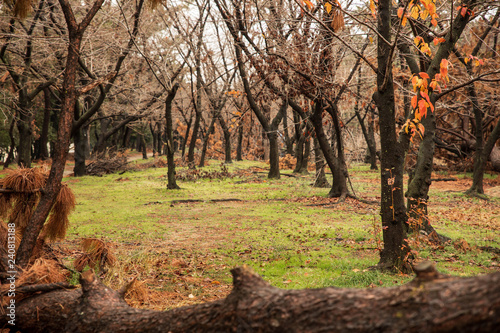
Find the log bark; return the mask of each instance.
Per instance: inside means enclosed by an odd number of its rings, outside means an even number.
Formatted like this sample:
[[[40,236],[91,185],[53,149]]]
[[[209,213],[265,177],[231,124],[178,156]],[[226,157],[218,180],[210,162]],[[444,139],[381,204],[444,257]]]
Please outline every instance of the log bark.
[[[226,299],[213,302],[174,309],[166,312],[131,308],[124,302],[119,293],[106,287],[91,273],[84,273],[81,280],[82,290],[59,290],[41,294],[21,301],[16,306],[15,329],[29,332],[199,332],[492,332],[500,326],[500,273],[471,278],[452,279],[438,274],[432,266],[424,265],[417,269],[417,278],[409,284],[400,287],[367,289],[347,289],[333,288],[294,290],[284,290],[270,286],[257,275],[244,268],[233,269],[234,289]],[[5,315],[0,317],[0,326],[7,327],[9,318]]]

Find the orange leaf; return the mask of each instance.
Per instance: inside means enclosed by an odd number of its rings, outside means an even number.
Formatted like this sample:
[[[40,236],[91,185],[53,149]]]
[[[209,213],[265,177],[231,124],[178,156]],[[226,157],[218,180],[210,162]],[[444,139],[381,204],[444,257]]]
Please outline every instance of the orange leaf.
[[[397,12],[398,17],[401,18],[403,14],[404,10],[404,9],[403,7],[399,7],[398,11]]]
[[[448,67],[448,61],[446,59],[442,59],[441,63],[440,64],[440,73],[443,78],[445,78],[447,77]]]
[[[332,9],[332,4],[331,4],[328,2],[327,1],[324,5],[326,10],[329,15]]]
[[[421,115],[419,111],[416,111],[415,114],[415,120],[418,122],[422,121],[421,120]],[[410,126],[414,126],[413,124]]]
[[[418,123],[418,126],[417,124],[419,130],[422,135],[424,135],[425,131],[425,127],[420,123]]]
[[[431,109],[431,111],[434,111],[434,107],[430,100],[430,99],[427,93],[422,91],[420,93],[422,97],[424,97]]]
[[[309,9],[310,10],[311,10],[315,7],[314,6],[311,1],[307,0],[304,0],[304,1]]]
[[[416,95],[412,97],[411,102],[412,107],[414,110],[417,106],[417,95]]]
[[[425,117],[427,113],[427,103],[426,101],[421,99],[421,100],[418,101],[419,112],[422,117]]]
[[[435,46],[436,45],[437,46],[438,44],[447,41],[443,38],[436,38],[438,37],[434,38],[433,42]]]
[[[465,17],[465,16],[467,13],[467,7],[462,7],[461,12],[461,16],[464,17]]]
[[[419,75],[420,77],[428,79],[430,78],[428,74],[424,72],[420,72]]]

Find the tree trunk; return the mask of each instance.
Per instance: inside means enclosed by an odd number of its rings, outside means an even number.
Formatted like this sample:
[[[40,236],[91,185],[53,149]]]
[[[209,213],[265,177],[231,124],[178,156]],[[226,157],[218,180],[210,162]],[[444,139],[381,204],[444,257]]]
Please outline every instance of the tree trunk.
[[[39,153],[38,158],[46,161],[49,157],[48,149],[47,147],[50,122],[50,118],[52,109],[52,105],[50,96],[50,92],[49,88],[44,88],[44,115],[40,137],[38,140],[39,149]]]
[[[166,134],[167,139],[166,143],[167,149],[167,157],[168,173],[167,171],[168,180],[167,189],[179,189],[180,187],[176,184],[175,171],[174,154],[175,152],[173,144],[173,133],[172,106],[172,102],[176,95],[179,85],[177,82],[172,88],[167,97],[165,102]]]
[[[184,159],[186,146],[189,139],[190,129],[191,131],[192,118],[192,114],[191,112],[189,121],[187,122],[187,126],[185,135],[184,139],[182,143],[181,155]]]
[[[449,332],[495,332],[500,324],[500,273],[470,278],[447,279],[435,271],[425,267],[417,270],[417,278],[406,285],[390,288],[360,289],[325,288],[319,289],[285,290],[271,286],[257,275],[243,268],[233,269],[233,290],[227,298],[214,302],[182,307],[165,312],[132,308],[127,305],[120,294],[103,285],[89,270],[80,279],[82,290],[60,290],[39,294],[15,303],[15,329],[31,333],[100,332],[249,332]],[[8,327],[9,315],[2,315],[0,319],[0,326]]]
[[[128,148],[130,148],[130,144],[131,134],[132,133],[131,129],[127,126],[124,128],[124,132],[122,138],[122,142],[121,149],[124,150]]]
[[[409,217],[409,230],[416,232],[423,229],[428,235],[435,231],[429,221],[427,213],[428,192],[431,184],[431,178],[433,166],[433,160],[435,144],[434,140],[436,128],[436,124],[434,112],[428,112],[427,117],[421,121],[425,128],[425,132],[418,151],[416,164],[410,175],[410,180],[406,194],[407,200],[407,209]],[[448,240],[441,235],[440,240]],[[432,101],[433,105],[436,102]]]
[[[19,135],[19,140],[17,152],[18,152],[18,164],[20,167],[31,168],[32,141],[32,133],[31,122],[33,117],[29,115],[25,115],[21,114],[20,118],[17,122],[17,126]],[[23,110],[23,113],[29,111]]]
[[[309,156],[310,147],[309,136],[306,122],[303,126],[298,126],[298,133],[296,133],[296,138],[298,138],[295,151],[296,163],[295,170],[292,172],[297,173],[307,174],[308,172],[307,167]],[[297,126],[296,129],[297,131]]]
[[[100,126],[99,127],[100,133],[98,136],[98,138],[94,148],[94,154],[96,158],[100,158],[104,156],[106,154],[107,144],[107,140],[106,133],[110,124],[111,120],[104,118],[104,113],[100,110],[98,113],[99,117],[103,118],[99,121]],[[97,135],[97,130],[96,133]]]
[[[86,175],[86,160],[85,151],[86,145],[84,136],[83,131],[83,127],[73,128],[74,152],[74,157],[75,161],[74,170],[74,177],[80,177]],[[81,113],[78,101],[75,106],[75,110],[74,119],[77,120],[79,119]]]
[[[410,250],[406,242],[406,236],[407,216],[404,202],[403,187],[403,172],[404,152],[396,137],[395,106],[394,88],[390,55],[392,47],[385,41],[391,42],[391,18],[392,2],[388,0],[379,0],[378,5],[377,29],[379,33],[377,53],[378,64],[377,81],[377,90],[373,96],[379,112],[381,156],[381,214],[383,230],[384,249],[380,253],[379,268],[386,269],[407,270],[407,259]]]
[[[304,145],[304,152],[302,162],[301,172],[307,174],[308,172],[308,165],[310,156],[311,148],[311,137],[309,131],[308,131]]]
[[[200,125],[201,117],[201,109],[200,112],[196,111],[195,114],[195,118],[193,127],[192,131],[191,140],[189,145],[188,154],[188,164],[190,168],[194,167],[195,160],[194,157],[194,152],[196,147],[196,143],[198,135]]]
[[[154,127],[151,122],[149,125],[149,126],[152,136],[153,154],[153,158],[156,154],[157,144],[156,140],[157,141],[156,133],[154,129]]]
[[[323,154],[319,145],[318,139],[315,136],[314,141],[314,146],[315,164],[316,170],[315,181],[312,187],[326,188],[330,187],[330,185],[327,180],[326,177],[325,171],[324,171],[326,163],[325,163]]]
[[[157,125],[158,129],[156,133],[157,151],[158,156],[161,156],[163,151],[163,147],[164,141],[163,143],[162,134],[161,125],[159,122]]]
[[[146,160],[148,159],[147,152],[147,147],[146,142],[144,136],[145,135],[140,135],[140,143],[142,155],[142,157],[145,161]]]
[[[207,150],[210,138],[210,135],[214,133],[216,117],[213,115],[211,122],[208,128],[207,133],[203,142],[203,145],[198,166],[203,168],[204,164]]]
[[[293,155],[293,140],[290,136],[288,126],[288,119],[287,114],[285,114],[283,120],[283,125],[285,141],[286,149],[286,154],[291,155]]]
[[[323,127],[323,118],[322,120],[323,105],[322,101],[319,100],[315,102],[315,108],[312,114],[311,119],[316,135],[319,144],[333,177],[331,190],[328,195],[330,197],[338,197],[343,200],[347,195],[347,180],[345,174],[341,170],[339,161],[336,157],[324,132]]]
[[[15,143],[14,132],[15,125],[16,121],[15,118],[13,118],[9,127],[9,137],[11,142],[10,145],[8,154],[4,164],[4,169],[8,168],[10,164],[14,161],[14,149],[16,145]]]
[[[367,149],[369,157],[370,163],[370,169],[373,170],[377,170],[378,168],[376,162],[376,153],[375,142],[370,136],[370,134],[366,127],[364,122],[359,112],[358,106],[358,102],[357,100],[354,109],[355,113],[362,130],[363,135],[365,139],[367,145]],[[372,130],[372,134],[374,134],[373,132]]]
[[[236,159],[238,161],[242,161],[242,155],[243,137],[243,122],[241,122],[238,128],[238,138],[237,142]]]
[[[62,9],[67,23],[69,36],[69,42],[66,66],[62,85],[61,104],[61,111],[53,160],[48,179],[42,193],[41,198],[25,230],[16,255],[16,264],[20,267],[24,267],[27,265],[41,230],[57,196],[61,187],[61,182],[68,153],[70,141],[73,119],[75,103],[77,99],[77,92],[75,85],[81,41],[86,28],[101,6],[104,0],[97,0],[92,7],[87,13],[80,24],[77,24],[68,0],[59,0]]]
[[[279,153],[278,136],[275,130],[267,134],[267,136],[269,140],[269,155],[270,169],[268,174],[268,178],[273,179],[280,179],[279,160]]]
[[[481,168],[482,163],[483,165],[483,134],[483,115],[478,103],[475,87],[473,83],[467,87],[468,92],[471,102],[474,115],[475,125],[474,131],[475,133],[475,145],[474,164],[473,168],[475,177],[477,182],[470,187],[474,187],[477,191],[476,194],[484,194],[483,183],[483,176],[478,174],[483,168],[482,172],[484,175],[484,166]],[[471,194],[474,193],[469,189],[468,193]],[[488,154],[484,163],[487,161]],[[469,71],[468,70],[469,74],[473,71]]]
[[[231,134],[223,117],[219,111],[218,120],[223,132],[224,138],[225,159],[225,163],[227,164],[231,164],[232,163],[231,150]]]
[[[499,120],[490,135],[480,154],[476,153],[474,162],[473,183],[470,188],[465,193],[471,195],[480,194],[484,194],[483,183],[484,172],[488,158],[492,152],[495,147],[496,142],[500,137],[500,122]]]

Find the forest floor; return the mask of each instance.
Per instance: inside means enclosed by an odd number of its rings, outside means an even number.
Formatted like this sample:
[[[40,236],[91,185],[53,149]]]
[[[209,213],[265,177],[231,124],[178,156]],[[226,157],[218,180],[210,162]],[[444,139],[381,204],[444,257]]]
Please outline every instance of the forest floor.
[[[164,310],[175,307],[219,299],[226,296],[231,290],[231,268],[247,264],[272,285],[283,288],[316,288],[330,286],[359,288],[395,286],[410,281],[411,275],[383,273],[369,268],[377,264],[380,250],[383,246],[379,216],[379,173],[362,164],[353,164],[349,170],[355,195],[374,203],[366,203],[352,199],[341,202],[326,197],[329,189],[313,188],[314,174],[293,174],[291,170],[282,170],[281,180],[266,179],[268,164],[246,160],[223,166],[220,161],[209,161],[210,166],[190,171],[185,168],[177,168],[179,190],[166,190],[166,168],[140,168],[145,162],[132,155],[129,171],[97,177],[63,178],[76,194],[77,206],[70,218],[70,226],[66,240],[52,245],[68,267],[72,267],[76,258],[82,254],[81,240],[94,237],[108,244],[118,260],[100,275],[105,283],[117,290],[135,278],[134,288],[126,296],[132,306]],[[485,175],[485,188],[490,200],[466,197],[463,192],[471,185],[471,175],[467,173],[440,172],[435,174],[428,205],[430,221],[438,232],[451,238],[448,244],[436,245],[420,234],[409,235],[409,240],[417,260],[435,261],[440,272],[459,276],[471,276],[500,270],[500,174]],[[77,274],[69,278],[76,283]]]

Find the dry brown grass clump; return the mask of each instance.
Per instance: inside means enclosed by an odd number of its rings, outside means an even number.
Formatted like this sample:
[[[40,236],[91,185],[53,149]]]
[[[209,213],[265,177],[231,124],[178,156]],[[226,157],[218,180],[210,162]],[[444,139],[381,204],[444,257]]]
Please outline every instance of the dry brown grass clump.
[[[279,160],[279,165],[280,169],[289,169],[293,170],[295,167],[297,162],[296,158],[289,154],[287,154],[283,157],[280,157]]]
[[[47,284],[61,282],[66,282],[68,271],[64,270],[58,262],[52,259],[38,258],[34,262],[29,268],[23,272],[21,276],[16,281],[16,289],[19,289],[24,286],[28,285],[43,284]],[[3,309],[5,304],[10,301],[10,297],[4,297],[8,292],[11,284],[4,284],[0,286],[0,312],[1,314]],[[21,293],[16,292],[16,302],[28,296]]]
[[[137,164],[136,164],[128,169],[133,170],[143,170],[151,168],[165,168],[168,166],[166,158],[156,157],[155,156],[154,160],[145,163]]]
[[[125,288],[124,297],[125,301],[132,307],[138,307],[143,305],[149,301],[149,294],[148,289],[144,286],[144,282],[139,281],[134,278]]]
[[[98,267],[103,272],[105,265],[113,266],[116,262],[116,258],[113,252],[112,245],[99,239],[93,238],[85,238],[80,242],[84,252],[75,260],[74,265],[75,269],[81,272],[87,266],[94,270]]]
[[[29,284],[43,284],[59,282],[65,282],[67,278],[66,271],[62,270],[60,264],[55,260],[42,258],[38,258],[28,270],[23,273],[17,282],[19,286]]]
[[[49,240],[64,239],[67,230],[69,225],[69,219],[68,219],[70,212],[74,210],[76,204],[76,200],[74,195],[71,189],[65,184],[63,184],[52,209],[49,218],[44,227],[44,232]]]
[[[0,194],[0,220],[15,224],[19,242],[41,198],[41,190],[46,184],[48,177],[48,171],[44,168],[21,168],[16,170],[9,170],[7,176],[0,181],[0,189],[4,190]],[[64,238],[69,223],[68,216],[75,206],[75,198],[71,190],[64,183],[57,197],[49,218],[44,227],[41,237],[53,240]]]
[[[105,174],[110,174],[126,170],[127,164],[127,157],[121,154],[114,157],[106,159],[100,159],[90,162],[86,167],[86,175],[101,176]]]

